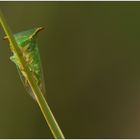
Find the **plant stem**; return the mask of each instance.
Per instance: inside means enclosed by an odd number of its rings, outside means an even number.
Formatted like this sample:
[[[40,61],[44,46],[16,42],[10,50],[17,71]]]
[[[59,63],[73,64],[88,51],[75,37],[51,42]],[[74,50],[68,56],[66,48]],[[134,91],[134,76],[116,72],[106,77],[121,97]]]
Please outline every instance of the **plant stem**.
[[[13,36],[11,31],[2,13],[0,9],[0,22],[7,36],[10,43],[10,47],[13,53],[14,52],[18,58],[23,69],[26,74],[26,79],[27,79],[30,86],[33,91],[35,97],[40,108],[51,131],[54,137],[55,138],[60,139],[64,139],[63,133],[62,132],[51,111],[51,110],[44,97],[40,89],[34,80],[29,69],[26,64],[25,60],[24,60],[17,44],[14,37]]]

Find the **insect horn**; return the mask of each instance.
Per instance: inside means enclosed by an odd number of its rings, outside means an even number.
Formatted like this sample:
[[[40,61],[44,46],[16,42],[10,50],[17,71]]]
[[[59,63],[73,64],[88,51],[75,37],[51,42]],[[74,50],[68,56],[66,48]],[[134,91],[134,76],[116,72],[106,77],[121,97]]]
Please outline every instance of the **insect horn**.
[[[36,31],[35,30],[35,34],[36,34],[42,30],[44,30],[44,27],[38,27]]]
[[[41,32],[39,31],[44,30],[44,27],[38,27],[35,31],[35,32],[29,37],[32,38],[38,34],[38,32]],[[6,36],[2,39],[7,40],[8,40],[8,37]]]
[[[35,37],[38,33],[39,32],[45,28],[43,27],[38,27],[30,37],[31,39]]]
[[[6,35],[3,39],[3,40],[7,40],[8,38]]]

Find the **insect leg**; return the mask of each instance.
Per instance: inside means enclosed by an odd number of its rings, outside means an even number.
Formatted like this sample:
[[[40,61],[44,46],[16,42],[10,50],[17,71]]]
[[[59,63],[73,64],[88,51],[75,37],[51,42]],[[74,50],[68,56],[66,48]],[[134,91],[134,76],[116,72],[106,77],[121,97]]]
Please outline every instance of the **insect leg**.
[[[10,57],[10,60],[13,62],[17,65],[15,56],[14,55]]]

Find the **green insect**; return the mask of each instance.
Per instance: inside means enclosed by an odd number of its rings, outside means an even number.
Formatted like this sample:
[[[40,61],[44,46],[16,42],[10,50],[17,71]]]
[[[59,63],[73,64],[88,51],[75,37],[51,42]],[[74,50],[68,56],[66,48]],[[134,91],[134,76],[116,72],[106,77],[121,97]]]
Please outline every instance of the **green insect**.
[[[45,85],[44,81],[42,68],[41,63],[38,47],[36,41],[36,35],[44,28],[42,27],[38,27],[40,28],[35,28],[22,32],[15,34],[14,35],[16,41],[18,45],[21,52],[22,56],[26,63],[32,75],[32,76],[43,93],[45,93]],[[16,64],[20,77],[25,87],[30,95],[36,100],[28,82],[26,78],[26,76],[19,62],[18,58],[14,52],[12,50],[13,54],[10,58],[10,60]],[[7,39],[7,37],[3,38],[6,39]]]

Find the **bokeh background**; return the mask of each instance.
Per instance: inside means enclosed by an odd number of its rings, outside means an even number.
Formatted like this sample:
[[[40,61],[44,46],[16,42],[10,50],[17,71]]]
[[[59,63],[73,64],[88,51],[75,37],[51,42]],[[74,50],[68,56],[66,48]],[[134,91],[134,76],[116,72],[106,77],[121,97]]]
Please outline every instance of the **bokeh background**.
[[[3,12],[8,23],[14,33],[35,27],[44,26],[46,30],[42,31],[38,36],[38,43],[42,61],[44,72],[47,91],[47,100],[66,138],[140,138],[140,2],[0,2],[0,8]],[[52,138],[51,133],[46,123],[38,106],[26,92],[21,82],[15,66],[9,59],[11,53],[7,42],[3,40],[4,32],[0,27],[0,138]]]

